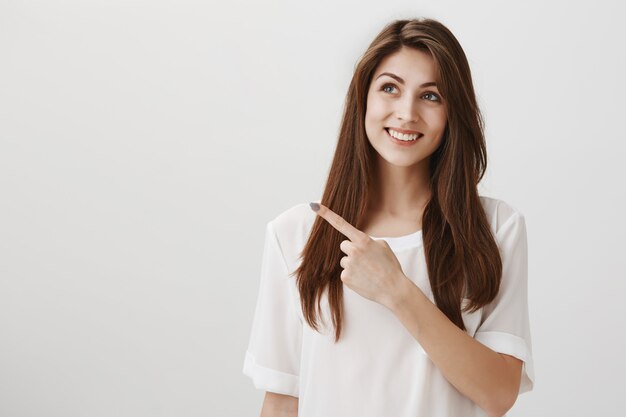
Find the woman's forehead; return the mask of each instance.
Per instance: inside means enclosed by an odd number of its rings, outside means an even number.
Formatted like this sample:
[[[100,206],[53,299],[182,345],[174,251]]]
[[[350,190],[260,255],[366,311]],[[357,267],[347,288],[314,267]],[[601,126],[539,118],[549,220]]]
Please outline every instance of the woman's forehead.
[[[418,50],[406,48],[384,58],[379,64],[374,74],[374,80],[381,78],[390,77],[401,83],[412,83],[421,84],[433,81],[436,81],[437,74],[435,60],[428,54]]]

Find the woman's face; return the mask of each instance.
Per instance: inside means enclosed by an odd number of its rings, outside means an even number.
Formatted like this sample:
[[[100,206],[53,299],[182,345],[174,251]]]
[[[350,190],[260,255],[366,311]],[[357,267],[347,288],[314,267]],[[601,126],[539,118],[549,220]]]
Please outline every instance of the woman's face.
[[[436,81],[435,63],[429,54],[412,48],[403,47],[400,51],[383,59],[376,70],[368,91],[365,121],[365,128],[368,139],[382,159],[393,165],[408,167],[427,160],[440,144],[447,121],[447,106],[435,85],[422,85]],[[416,141],[396,143],[387,131],[390,128],[402,129],[419,133]]]

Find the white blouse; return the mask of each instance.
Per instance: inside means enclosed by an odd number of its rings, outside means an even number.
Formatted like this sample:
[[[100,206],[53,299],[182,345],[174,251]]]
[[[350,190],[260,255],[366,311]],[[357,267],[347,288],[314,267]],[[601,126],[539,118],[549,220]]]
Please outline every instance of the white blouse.
[[[326,291],[321,300],[323,333],[318,333],[307,324],[302,315],[295,277],[289,275],[300,265],[299,255],[305,244],[317,215],[306,202],[284,211],[267,224],[258,296],[248,345],[243,364],[243,373],[251,379],[256,389],[299,397],[298,417],[463,417],[488,416],[485,412],[448,382],[418,342],[389,309],[360,295],[344,284],[344,325],[340,341],[335,343],[329,306]],[[520,394],[533,389],[534,376],[528,306],[527,241],[525,219],[521,213],[503,201],[491,197],[479,196],[500,250],[503,263],[503,274],[499,294],[491,303],[473,313],[462,313],[467,333],[494,351],[511,355],[523,361]],[[401,264],[403,271],[434,304],[423,249],[422,230],[399,237],[371,237],[386,240]]]

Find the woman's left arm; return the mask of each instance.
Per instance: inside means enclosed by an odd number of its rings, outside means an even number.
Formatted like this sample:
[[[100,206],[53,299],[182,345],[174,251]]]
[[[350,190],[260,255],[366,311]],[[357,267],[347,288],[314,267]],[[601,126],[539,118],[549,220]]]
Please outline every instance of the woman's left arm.
[[[512,407],[518,396],[522,366],[522,361],[512,356],[496,352],[473,338],[454,324],[409,278],[402,274],[401,280],[403,284],[385,306],[390,309],[425,350],[429,357],[452,385],[482,408],[491,417],[501,417]]]
[[[501,417],[513,406],[521,389],[531,390],[534,376],[530,351],[525,340],[530,340],[527,317],[526,285],[527,275],[525,224],[521,215],[512,216],[501,229],[498,235],[500,245],[503,249],[503,275],[499,293],[487,310],[483,310],[484,319],[473,338],[454,324],[403,272],[400,262],[385,241],[376,241],[322,204],[312,203],[311,207],[334,228],[347,237],[339,246],[346,255],[340,261],[343,270],[340,275],[341,281],[360,295],[385,306],[392,311],[420,344],[430,358],[450,383],[479,406],[491,417]],[[489,346],[508,352],[514,352],[528,362],[526,369],[525,386],[521,387],[522,360],[494,351]],[[527,335],[525,339],[518,336],[520,332]],[[516,317],[526,318],[523,320],[511,320]]]

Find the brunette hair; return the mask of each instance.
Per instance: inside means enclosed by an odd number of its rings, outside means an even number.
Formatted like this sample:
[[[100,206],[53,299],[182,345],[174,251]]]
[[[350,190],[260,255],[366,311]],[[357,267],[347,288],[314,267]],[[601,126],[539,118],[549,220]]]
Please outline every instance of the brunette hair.
[[[374,72],[383,59],[405,47],[414,48],[430,54],[436,65],[438,90],[447,102],[447,122],[440,145],[429,158],[431,197],[424,210],[422,221],[423,248],[430,282],[436,306],[458,327],[465,330],[461,312],[462,298],[470,298],[463,311],[475,311],[494,299],[499,290],[502,268],[501,257],[478,194],[477,187],[485,172],[487,163],[484,124],[475,96],[468,61],[457,39],[441,22],[427,18],[406,20],[395,20],[383,28],[358,61],[348,90],[336,148],[320,202],[360,229],[365,218],[376,161],[375,151],[367,139],[364,125],[367,95]],[[339,263],[344,254],[338,247],[346,237],[317,215],[309,237],[299,257],[303,261],[295,271],[303,315],[309,325],[319,332],[317,318],[322,294],[326,289],[337,343],[341,335],[343,311],[343,284],[340,278],[342,268]]]

